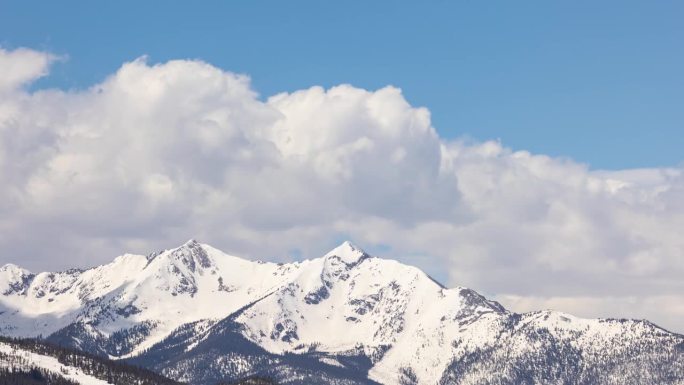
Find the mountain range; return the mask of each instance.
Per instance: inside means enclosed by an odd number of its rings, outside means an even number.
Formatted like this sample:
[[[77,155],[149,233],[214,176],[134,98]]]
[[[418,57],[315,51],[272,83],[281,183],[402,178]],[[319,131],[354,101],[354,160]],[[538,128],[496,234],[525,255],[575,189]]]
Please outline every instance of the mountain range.
[[[0,268],[0,335],[38,339],[106,358],[142,366],[174,380],[200,385],[234,381],[255,376],[270,378],[281,384],[622,384],[684,384],[684,336],[663,329],[645,320],[605,319],[584,319],[549,310],[518,314],[466,287],[446,288],[415,267],[370,255],[347,241],[319,258],[284,264],[245,260],[192,240],[179,247],[147,255],[124,254],[108,264],[89,269],[35,274],[11,263]]]

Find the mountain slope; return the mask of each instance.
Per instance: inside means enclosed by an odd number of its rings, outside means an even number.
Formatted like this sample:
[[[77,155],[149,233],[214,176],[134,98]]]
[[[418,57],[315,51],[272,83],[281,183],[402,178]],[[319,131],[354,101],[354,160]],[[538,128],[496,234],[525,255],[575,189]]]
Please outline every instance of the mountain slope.
[[[209,246],[190,241],[180,247],[148,256],[122,255],[109,264],[89,270],[34,274],[10,264],[0,270],[0,333],[17,336],[43,336],[50,341],[108,357],[127,359],[179,380],[205,384],[260,375],[291,384],[405,384],[550,383],[585,384],[599,377],[602,384],[633,384],[644,383],[681,384],[684,380],[684,337],[665,331],[645,321],[589,320],[551,311],[514,314],[466,287],[446,289],[417,268],[371,256],[347,242],[318,259],[286,264],[254,262],[227,255]]]
[[[9,339],[0,337],[0,383],[6,383],[15,385],[28,384],[101,385],[181,385],[177,382],[161,376],[150,371],[82,353],[70,349],[66,349],[32,340]]]
[[[146,257],[128,254],[117,258],[109,264],[84,271],[73,270],[57,273],[42,273],[35,275],[12,265],[0,268],[0,312],[0,333],[11,336],[33,337],[53,335],[54,340],[60,342],[73,338],[74,333],[88,336],[73,346],[115,357],[121,357],[132,354],[153,344],[182,324],[199,320],[225,317],[245,304],[255,300],[287,280],[288,268],[271,263],[256,263],[230,256],[208,246],[190,241],[183,246]],[[109,341],[112,337],[121,340],[112,345]]]

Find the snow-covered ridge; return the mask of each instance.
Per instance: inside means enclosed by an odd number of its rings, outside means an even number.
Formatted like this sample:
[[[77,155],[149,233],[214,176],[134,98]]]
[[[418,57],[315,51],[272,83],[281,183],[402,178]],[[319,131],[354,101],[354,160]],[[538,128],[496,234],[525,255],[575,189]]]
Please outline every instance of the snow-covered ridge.
[[[65,272],[32,274],[22,269],[9,265],[0,269],[0,334],[26,337],[47,336],[75,322],[79,322],[93,327],[91,331],[101,337],[145,323],[155,324],[153,332],[138,345],[143,348],[161,338],[182,324],[208,318],[222,318],[248,303],[255,300],[288,278],[288,271],[293,271],[293,266],[279,266],[273,263],[258,263],[225,254],[218,250],[191,240],[177,248],[166,250],[151,258],[140,255],[124,254],[108,264],[83,271],[71,270]]]
[[[148,256],[125,254],[114,259],[111,263],[84,270],[70,270],[62,272],[46,272],[34,274],[11,263],[0,268],[0,334],[15,336],[47,336],[75,322],[97,325],[97,332],[107,335],[148,321],[156,324],[154,336],[150,336],[147,342],[152,343],[182,324],[203,319],[220,319],[292,280],[303,271],[322,264],[326,266],[328,278],[333,279],[346,268],[369,256],[364,252],[347,241],[320,259],[288,264],[255,262],[226,254],[208,245],[191,240],[180,246]]]
[[[401,383],[434,384],[459,371],[452,368],[455,363],[477,354],[485,362],[498,354],[524,362],[541,349],[553,349],[560,340],[566,349],[598,356],[610,343],[614,352],[631,352],[660,344],[674,354],[684,349],[684,338],[640,321],[588,320],[553,311],[514,314],[467,287],[445,288],[419,269],[395,261],[372,256],[347,241],[319,258],[286,264],[255,262],[226,254],[208,245],[191,240],[181,246],[146,256],[125,254],[108,264],[85,270],[33,274],[12,264],[0,268],[0,334],[27,337],[44,336],[51,341],[115,358],[131,358],[164,346],[169,337],[188,354],[213,339],[225,338],[227,324],[253,344],[273,354],[320,352],[320,363],[342,365],[335,355],[362,355],[370,361],[367,376],[378,382],[389,384]],[[192,377],[183,368],[165,367],[169,372]],[[474,373],[480,373],[485,369],[473,366]]]

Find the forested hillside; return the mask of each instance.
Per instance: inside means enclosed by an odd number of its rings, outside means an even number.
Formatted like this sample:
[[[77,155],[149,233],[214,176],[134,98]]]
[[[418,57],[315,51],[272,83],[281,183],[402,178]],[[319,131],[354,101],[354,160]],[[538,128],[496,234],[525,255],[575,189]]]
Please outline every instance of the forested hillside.
[[[0,337],[0,384],[25,385],[41,384],[60,385],[86,384],[139,385],[178,385],[182,384],[145,369],[70,349],[29,339],[16,339]]]

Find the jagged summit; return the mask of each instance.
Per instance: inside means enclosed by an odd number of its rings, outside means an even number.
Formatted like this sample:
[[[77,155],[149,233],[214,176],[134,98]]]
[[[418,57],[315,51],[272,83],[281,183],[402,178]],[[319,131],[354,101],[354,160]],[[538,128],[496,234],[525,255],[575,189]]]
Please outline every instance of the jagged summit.
[[[23,272],[28,273],[29,271],[15,264],[11,263],[8,263],[0,267],[0,272]]]
[[[202,270],[213,268],[216,263],[215,259],[238,258],[229,256],[208,245],[200,243],[196,239],[191,239],[181,245],[171,249],[168,249],[151,254],[146,257],[148,262],[148,268],[162,268],[169,265],[173,269],[186,274],[194,274]]]
[[[445,288],[417,268],[393,260],[373,257],[347,240],[319,258],[293,263],[263,263],[235,257],[192,239],[177,247],[146,256],[125,253],[108,264],[82,271],[31,274],[11,263],[0,268],[0,334],[22,337],[45,336],[49,341],[110,357],[134,359],[183,381],[204,385],[249,374],[267,374],[274,364],[300,376],[312,368],[325,367],[321,381],[306,384],[462,384],[489,383],[486,379],[504,377],[500,384],[536,383],[671,384],[667,379],[684,380],[684,349],[684,338],[645,322],[583,319],[552,311],[515,314],[467,287]],[[577,375],[581,370],[590,379],[603,376],[598,382],[566,382],[565,374]],[[355,381],[331,382],[326,379],[330,370]],[[633,368],[654,368],[650,377],[636,377],[645,371],[634,371],[624,362],[634,363]],[[538,363],[570,369],[547,371]]]
[[[338,258],[343,262],[348,265],[352,265],[357,263],[361,260],[370,257],[366,252],[359,247],[347,240],[342,243],[324,255],[324,259],[334,258]]]
[[[171,250],[166,254],[170,257],[179,260],[192,271],[199,267],[202,268],[208,268],[212,267],[213,263],[212,259],[204,246],[192,238],[181,246]]]

